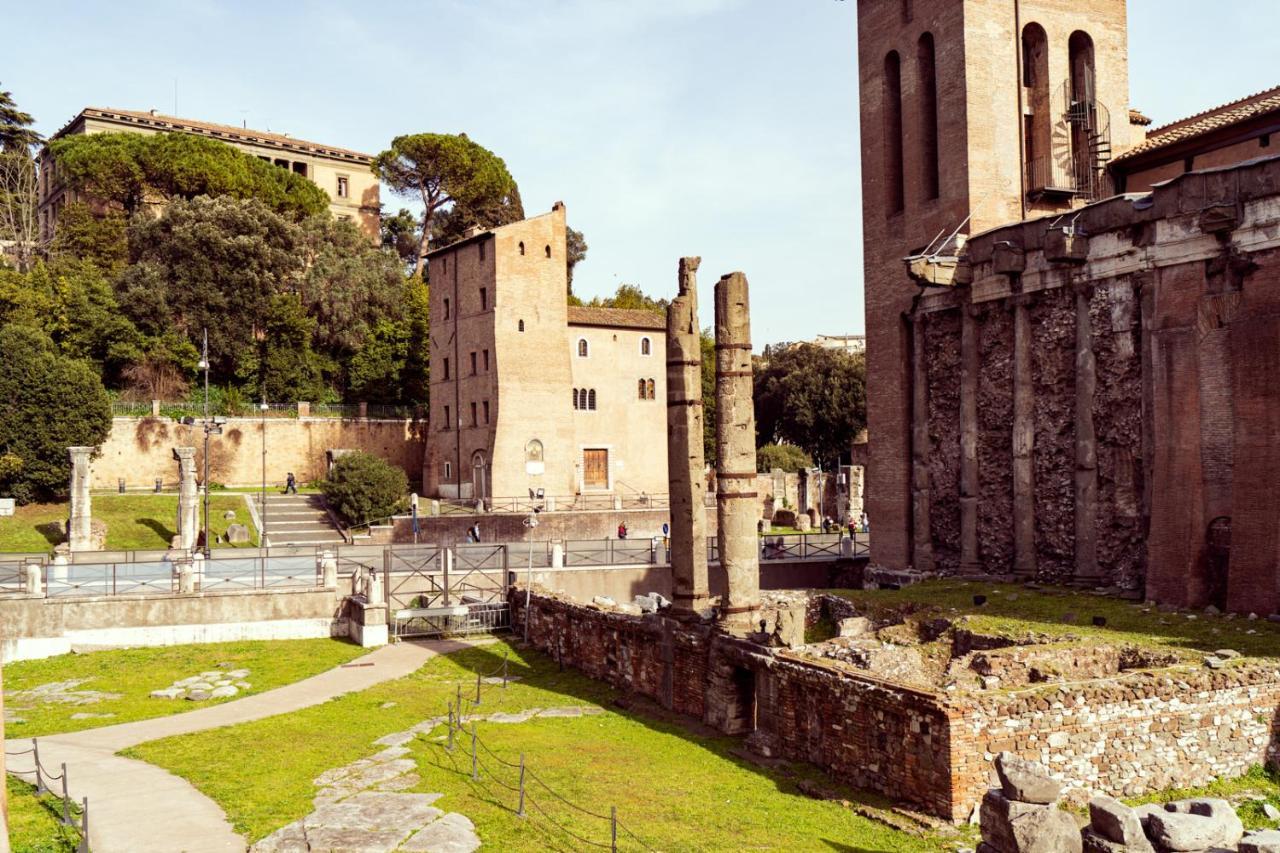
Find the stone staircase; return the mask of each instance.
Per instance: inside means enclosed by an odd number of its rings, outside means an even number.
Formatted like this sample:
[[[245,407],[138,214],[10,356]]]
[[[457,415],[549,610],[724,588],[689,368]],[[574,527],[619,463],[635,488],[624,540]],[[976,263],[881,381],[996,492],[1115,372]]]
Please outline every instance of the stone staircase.
[[[345,540],[329,512],[324,497],[317,494],[304,494],[292,495],[268,494],[266,498],[265,517],[265,532],[272,546],[342,544]],[[260,500],[256,495],[253,499],[260,521],[265,513]]]

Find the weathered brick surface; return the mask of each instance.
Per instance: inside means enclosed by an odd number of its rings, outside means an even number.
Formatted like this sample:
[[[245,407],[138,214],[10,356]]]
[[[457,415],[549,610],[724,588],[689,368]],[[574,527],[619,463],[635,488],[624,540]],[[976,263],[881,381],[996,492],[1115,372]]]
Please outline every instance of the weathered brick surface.
[[[1001,574],[1012,572],[1014,550],[1012,524],[1012,450],[1010,426],[1012,422],[1012,363],[1013,329],[1011,315],[996,305],[979,315],[978,454],[980,497],[978,504],[980,559],[988,571]]]
[[[957,311],[928,316],[926,324],[926,349],[931,355],[926,368],[930,390],[929,399],[929,461],[931,508],[930,517],[936,567],[947,573],[954,573],[959,569],[960,546],[960,508],[959,499],[960,451],[960,318]]]

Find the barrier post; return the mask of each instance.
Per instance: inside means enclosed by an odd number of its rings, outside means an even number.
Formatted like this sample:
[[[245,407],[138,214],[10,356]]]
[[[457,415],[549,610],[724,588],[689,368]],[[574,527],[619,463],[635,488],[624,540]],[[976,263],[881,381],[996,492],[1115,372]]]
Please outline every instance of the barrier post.
[[[508,681],[508,665],[509,651],[504,651],[504,657],[502,671],[502,687],[505,691]]]
[[[67,775],[67,767],[66,763],[61,763],[62,789],[62,800],[63,814],[62,821],[63,825],[69,826],[72,824],[69,811],[69,797]]]
[[[472,720],[471,742],[472,776],[473,780],[479,780],[477,752],[477,745],[476,722]]]
[[[87,796],[82,799],[81,841],[77,848],[77,853],[89,853],[89,815],[88,800]]]
[[[39,755],[38,744],[38,740],[34,737],[32,740],[36,780],[37,794],[42,795],[48,792],[48,787],[44,784]]]
[[[611,853],[617,853],[617,811],[616,806],[611,806],[611,816],[610,820],[611,824]]]
[[[452,753],[454,746],[454,730],[455,722],[454,711],[452,702],[448,702],[448,738],[446,746],[446,751]]]
[[[476,695],[473,704],[477,705],[481,704],[481,675],[477,671],[476,678]]]
[[[517,812],[517,816],[523,818],[526,816],[524,807],[525,793],[525,761],[524,754],[520,753],[519,776],[519,802]]]

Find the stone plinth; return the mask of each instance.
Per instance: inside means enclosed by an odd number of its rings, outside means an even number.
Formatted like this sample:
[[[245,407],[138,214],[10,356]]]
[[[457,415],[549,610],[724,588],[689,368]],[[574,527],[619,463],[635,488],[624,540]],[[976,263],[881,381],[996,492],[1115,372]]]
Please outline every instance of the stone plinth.
[[[178,471],[179,493],[176,526],[177,534],[175,546],[184,550],[193,549],[197,543],[199,527],[198,498],[195,464],[195,447],[176,447],[173,451],[174,458],[178,461]]]
[[[667,310],[667,377],[668,471],[671,508],[671,549],[674,607],[686,611],[703,611],[709,604],[706,534],[703,435],[704,414],[702,409],[700,332],[697,314],[696,274],[700,261],[699,257],[686,257],[679,260],[679,293]]]
[[[72,469],[70,487],[70,515],[68,523],[68,545],[71,552],[93,550],[92,534],[90,488],[91,466],[91,456],[96,448],[88,446],[68,447]]]
[[[756,453],[748,291],[747,279],[741,272],[735,272],[722,277],[715,287],[717,494],[719,552],[727,581],[727,591],[721,612],[726,625],[736,628],[751,628],[759,603],[759,547],[757,531]]]

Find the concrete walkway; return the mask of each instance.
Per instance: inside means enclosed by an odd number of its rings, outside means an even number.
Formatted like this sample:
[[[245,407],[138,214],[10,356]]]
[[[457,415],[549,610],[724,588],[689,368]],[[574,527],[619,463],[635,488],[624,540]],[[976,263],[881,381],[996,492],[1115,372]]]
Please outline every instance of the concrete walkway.
[[[170,716],[72,733],[39,738],[42,765],[56,773],[63,762],[67,765],[71,796],[77,801],[89,798],[89,844],[94,853],[244,853],[248,842],[234,831],[219,806],[183,779],[150,764],[117,756],[115,752],[147,741],[250,721],[297,710],[412,673],[434,656],[462,649],[469,644],[451,641],[427,641],[386,646],[349,663],[304,680],[243,699]],[[17,752],[31,748],[29,740],[7,742],[7,752]],[[21,768],[31,760],[26,756],[11,763]]]

